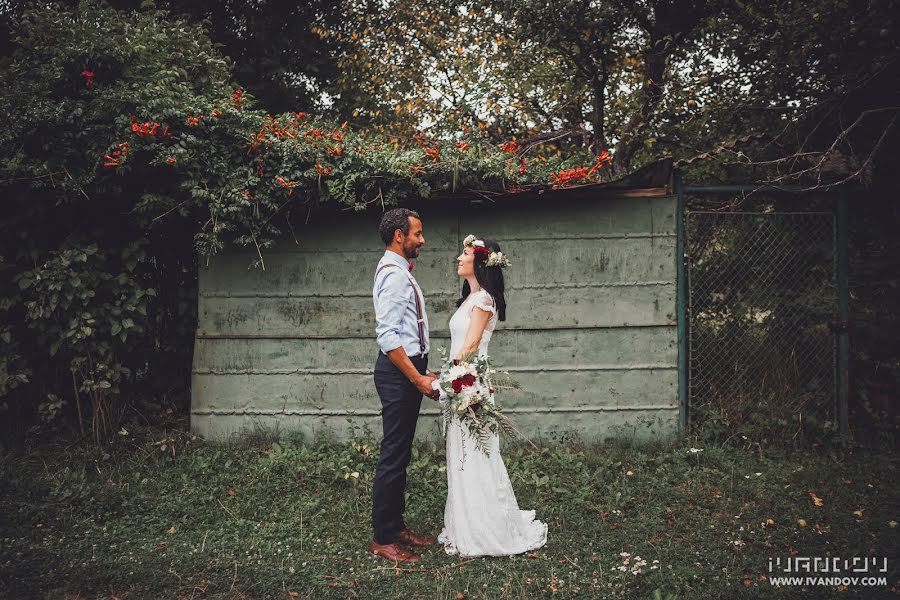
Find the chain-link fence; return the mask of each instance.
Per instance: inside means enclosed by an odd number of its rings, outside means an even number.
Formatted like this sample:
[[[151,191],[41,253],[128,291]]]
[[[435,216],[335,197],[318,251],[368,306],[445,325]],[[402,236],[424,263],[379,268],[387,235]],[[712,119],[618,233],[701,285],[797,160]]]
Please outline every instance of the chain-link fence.
[[[822,212],[717,212],[699,211],[686,214],[688,365],[688,394],[691,411],[731,412],[727,419],[731,424],[742,418],[761,419],[759,406],[773,407],[772,422],[797,417],[834,423],[836,346],[831,324],[836,319],[838,300],[836,281],[835,220],[833,214]]]

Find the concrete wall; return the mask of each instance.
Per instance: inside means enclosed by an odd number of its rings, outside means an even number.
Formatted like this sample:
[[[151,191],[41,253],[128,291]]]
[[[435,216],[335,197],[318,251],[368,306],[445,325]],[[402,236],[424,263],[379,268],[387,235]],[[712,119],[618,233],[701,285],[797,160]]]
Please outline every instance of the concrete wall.
[[[624,435],[642,438],[673,435],[677,431],[676,232],[674,196],[541,201],[470,207],[417,207],[423,217],[426,242],[414,272],[425,293],[431,329],[431,368],[438,371],[441,345],[449,349],[447,326],[462,284],[455,274],[455,259],[467,234],[496,239],[513,263],[506,274],[508,313],[491,340],[491,354],[497,367],[511,371],[524,390],[499,394],[498,400],[529,435],[560,440],[571,434],[590,440]],[[371,379],[376,350],[371,292],[374,269],[383,249],[376,231],[380,213],[344,213],[333,217],[321,216],[296,231],[299,247],[291,237],[264,254],[266,270],[248,269],[256,250],[215,256],[200,273],[199,318],[193,365],[192,430],[208,437],[223,438],[259,423],[267,427],[346,437],[353,426],[366,428],[380,436],[380,404]],[[436,404],[425,398],[417,435],[437,439],[439,418]]]

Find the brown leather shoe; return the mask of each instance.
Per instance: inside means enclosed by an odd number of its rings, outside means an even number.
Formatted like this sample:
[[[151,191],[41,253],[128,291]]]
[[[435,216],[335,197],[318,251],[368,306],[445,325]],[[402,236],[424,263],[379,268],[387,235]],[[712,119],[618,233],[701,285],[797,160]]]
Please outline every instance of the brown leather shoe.
[[[398,543],[386,544],[378,544],[372,539],[369,550],[373,554],[394,562],[416,562],[422,559],[419,556],[403,548]]]
[[[398,542],[404,545],[408,546],[423,547],[432,545],[436,542],[436,538],[425,536],[418,536],[408,529],[403,529],[398,536]]]

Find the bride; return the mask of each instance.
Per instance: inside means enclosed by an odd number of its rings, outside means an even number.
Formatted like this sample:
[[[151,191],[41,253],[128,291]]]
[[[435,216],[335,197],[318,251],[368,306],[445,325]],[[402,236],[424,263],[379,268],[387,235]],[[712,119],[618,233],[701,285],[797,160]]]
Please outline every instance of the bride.
[[[468,556],[508,556],[533,550],[545,545],[547,537],[547,525],[535,518],[535,511],[519,509],[499,448],[499,437],[495,432],[491,437],[486,454],[477,449],[468,429],[454,416],[446,429],[446,461],[448,488],[443,530],[438,538],[447,553]],[[457,258],[457,274],[465,280],[457,310],[449,321],[451,336],[450,356],[458,359],[476,350],[480,356],[488,355],[488,345],[497,322],[505,320],[506,305],[502,269],[508,264],[498,244],[491,240],[481,241],[470,235],[465,240],[462,254]]]

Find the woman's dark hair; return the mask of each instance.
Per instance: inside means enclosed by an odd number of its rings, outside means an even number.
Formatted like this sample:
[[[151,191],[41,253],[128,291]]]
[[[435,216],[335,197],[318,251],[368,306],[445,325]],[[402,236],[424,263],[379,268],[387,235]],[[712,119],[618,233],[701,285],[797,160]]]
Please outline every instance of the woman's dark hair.
[[[475,277],[481,287],[491,295],[494,301],[499,321],[505,321],[506,313],[506,303],[504,293],[504,279],[501,266],[486,266],[486,257],[476,253],[473,264]],[[471,292],[469,283],[466,279],[463,285],[462,294],[457,303],[457,309],[464,302]],[[496,241],[485,239],[484,243],[486,248],[492,252],[500,252],[501,248]]]
[[[386,245],[390,245],[394,237],[394,232],[399,228],[404,235],[409,235],[410,227],[409,217],[413,217],[421,220],[419,214],[415,211],[405,208],[395,208],[385,212],[380,222],[379,229],[380,236]]]

